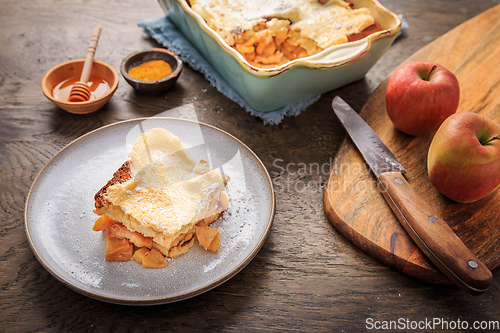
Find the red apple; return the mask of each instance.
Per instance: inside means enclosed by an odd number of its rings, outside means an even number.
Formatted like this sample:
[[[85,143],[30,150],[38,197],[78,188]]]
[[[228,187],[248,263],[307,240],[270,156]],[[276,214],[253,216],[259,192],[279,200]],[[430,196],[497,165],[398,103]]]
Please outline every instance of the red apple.
[[[431,184],[442,194],[455,201],[465,203],[477,201],[494,191],[500,185],[500,124],[485,116],[470,112],[458,112],[446,119],[436,133],[431,143],[428,153],[428,172]]]
[[[402,65],[396,70],[389,81],[386,93],[386,106],[388,115],[395,127],[406,134],[418,136],[425,135],[435,132],[446,118],[455,113],[459,104],[460,92],[458,80],[454,74],[439,64],[428,62],[411,62]]]

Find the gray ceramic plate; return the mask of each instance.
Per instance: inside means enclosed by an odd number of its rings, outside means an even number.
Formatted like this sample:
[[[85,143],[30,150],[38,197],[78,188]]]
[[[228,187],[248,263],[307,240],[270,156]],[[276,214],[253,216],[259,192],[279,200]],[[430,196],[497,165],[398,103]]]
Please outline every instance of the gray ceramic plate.
[[[250,262],[262,246],[270,230],[275,210],[275,199],[271,180],[263,164],[251,150],[236,138],[214,127],[189,120],[160,117],[125,121],[103,127],[87,134],[72,142],[53,157],[41,171],[33,183],[27,199],[25,211],[25,226],[29,242],[36,257],[51,274],[67,286],[84,295],[111,303],[137,305],[162,304],[181,300],[195,296],[214,288],[234,276]],[[95,193],[107,182],[126,159],[133,143],[140,133],[154,127],[162,127],[177,135],[186,147],[198,159],[205,159],[214,167],[229,175],[231,180],[225,190],[231,203],[224,216],[212,225],[221,231],[221,247],[215,255],[196,244],[188,253],[168,262],[167,267],[160,269],[145,269],[133,260],[125,262],[106,262],[104,258],[105,250],[105,240],[102,232],[92,232],[92,227],[97,216],[93,213]]]

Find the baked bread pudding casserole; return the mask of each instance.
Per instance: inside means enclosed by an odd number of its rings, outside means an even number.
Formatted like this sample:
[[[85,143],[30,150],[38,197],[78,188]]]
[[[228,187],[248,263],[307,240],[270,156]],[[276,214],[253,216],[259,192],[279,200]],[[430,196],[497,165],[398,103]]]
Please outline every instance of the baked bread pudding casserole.
[[[227,43],[241,54],[253,66],[265,68],[279,66],[295,59],[314,55],[332,46],[360,39],[381,29],[367,8],[354,8],[353,2],[342,0],[241,0],[237,1],[225,0],[186,0],[193,10],[203,18],[211,29],[217,32]]]
[[[95,212],[99,217],[94,224],[93,231],[106,231],[106,249],[105,260],[110,261],[124,261],[134,259],[145,268],[158,268],[166,266],[168,258],[175,258],[189,251],[196,239],[205,249],[214,253],[220,248],[220,232],[209,225],[220,217],[228,206],[228,200],[224,190],[228,180],[227,176],[213,169],[203,160],[198,162],[184,147],[179,138],[163,128],[153,128],[138,137],[129,155],[129,159],[115,172],[111,180],[95,194]]]

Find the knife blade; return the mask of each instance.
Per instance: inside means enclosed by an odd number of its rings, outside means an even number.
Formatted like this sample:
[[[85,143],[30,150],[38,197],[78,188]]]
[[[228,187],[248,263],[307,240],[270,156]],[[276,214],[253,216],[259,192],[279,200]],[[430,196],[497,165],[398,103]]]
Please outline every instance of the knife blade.
[[[431,260],[440,271],[463,290],[473,295],[479,295],[486,291],[493,279],[491,272],[466,246],[444,220],[436,214],[428,204],[420,198],[403,176],[406,171],[389,149],[367,123],[340,97],[336,95],[331,106],[378,181],[377,186],[400,223],[423,253]]]

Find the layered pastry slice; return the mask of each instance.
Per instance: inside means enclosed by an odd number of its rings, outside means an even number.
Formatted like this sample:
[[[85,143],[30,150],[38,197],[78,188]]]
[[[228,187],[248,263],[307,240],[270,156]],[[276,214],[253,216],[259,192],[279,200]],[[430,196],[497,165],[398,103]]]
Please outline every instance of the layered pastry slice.
[[[206,249],[214,253],[219,249],[220,243],[219,231],[209,225],[220,217],[228,206],[228,200],[224,190],[229,178],[225,175],[213,169],[204,160],[197,162],[176,136],[164,129],[154,128],[138,137],[129,155],[129,159],[115,172],[111,180],[95,194],[95,213],[100,217],[96,220],[93,231],[106,231],[106,253],[105,257],[107,261],[124,261],[133,258],[139,263],[148,268],[165,267],[168,258],[175,258],[189,250],[196,240]]]

